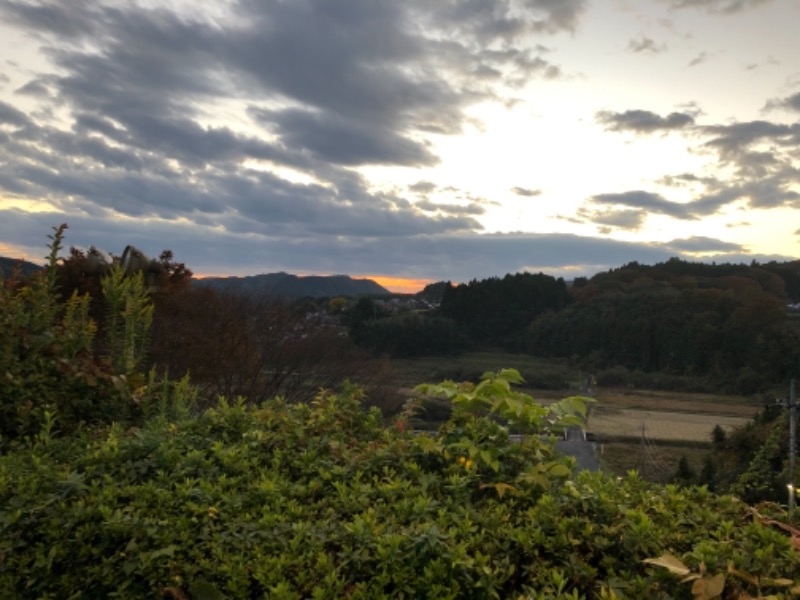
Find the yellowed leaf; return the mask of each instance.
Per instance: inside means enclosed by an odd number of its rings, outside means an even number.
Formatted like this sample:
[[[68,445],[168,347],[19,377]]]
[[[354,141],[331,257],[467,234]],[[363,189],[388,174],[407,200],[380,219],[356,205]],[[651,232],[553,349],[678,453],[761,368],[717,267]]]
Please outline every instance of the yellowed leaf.
[[[727,572],[742,580],[753,585],[759,586],[759,582],[758,578],[746,572],[738,570],[733,567],[732,563],[729,563]]]
[[[795,582],[793,580],[785,578],[772,578],[762,577],[760,581],[761,585],[779,587],[786,587],[791,585]]]
[[[671,572],[678,575],[687,575],[692,571],[678,559],[672,555],[666,554],[656,558],[646,559],[642,562],[666,568]]]
[[[724,589],[725,581],[725,577],[722,573],[715,575],[706,575],[695,581],[692,587],[692,592],[697,600],[712,600],[719,597]]]

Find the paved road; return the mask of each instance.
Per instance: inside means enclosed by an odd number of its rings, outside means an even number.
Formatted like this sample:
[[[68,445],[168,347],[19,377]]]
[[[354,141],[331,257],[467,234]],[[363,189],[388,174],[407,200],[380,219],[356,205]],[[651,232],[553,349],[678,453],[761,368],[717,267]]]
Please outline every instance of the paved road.
[[[565,454],[576,457],[579,469],[595,471],[600,468],[595,456],[594,443],[585,440],[583,432],[579,427],[572,427],[567,430],[566,439],[557,442],[558,449]]]

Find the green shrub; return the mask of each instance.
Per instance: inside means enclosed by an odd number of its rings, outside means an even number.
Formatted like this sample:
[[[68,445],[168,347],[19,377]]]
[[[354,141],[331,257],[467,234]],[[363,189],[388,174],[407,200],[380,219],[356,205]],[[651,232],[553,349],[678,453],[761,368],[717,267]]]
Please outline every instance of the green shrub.
[[[704,488],[648,485],[633,474],[621,480],[601,473],[571,473],[570,462],[557,457],[550,437],[535,434],[516,443],[509,435],[511,425],[544,434],[552,427],[577,420],[582,404],[570,399],[551,411],[510,388],[519,375],[506,371],[485,377],[479,385],[444,383],[419,390],[451,398],[454,417],[434,436],[415,436],[405,429],[408,411],[387,429],[378,410],[363,411],[361,391],[350,387],[340,394],[321,393],[312,404],[290,404],[278,399],[253,408],[243,401],[225,402],[193,418],[156,416],[137,430],[119,426],[50,440],[45,433],[0,458],[0,587],[9,598],[364,598],[712,598],[692,594],[692,585],[707,591],[722,582],[724,598],[786,596],[800,577],[788,516],[774,506],[764,506],[759,513],[731,496],[716,497]]]
[[[152,317],[152,308],[141,276],[128,277],[117,267],[102,282],[105,301],[108,308],[108,322],[106,328],[108,352],[96,357],[94,345],[97,327],[90,315],[90,297],[74,294],[62,302],[57,290],[56,273],[66,225],[61,225],[51,234],[46,268],[23,281],[15,277],[0,281],[0,437],[0,447],[39,432],[46,422],[61,432],[70,432],[83,423],[108,423],[114,421],[131,421],[142,414],[134,391],[144,382],[144,376],[136,374],[146,350],[147,334]]]

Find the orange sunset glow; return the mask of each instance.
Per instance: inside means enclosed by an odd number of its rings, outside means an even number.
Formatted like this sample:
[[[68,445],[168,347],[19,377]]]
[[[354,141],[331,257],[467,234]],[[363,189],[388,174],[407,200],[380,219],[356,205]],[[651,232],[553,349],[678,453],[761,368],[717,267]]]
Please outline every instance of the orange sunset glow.
[[[427,285],[434,282],[432,279],[424,279],[400,278],[381,276],[369,276],[365,279],[370,279],[394,293],[407,294],[411,294],[419,292]]]

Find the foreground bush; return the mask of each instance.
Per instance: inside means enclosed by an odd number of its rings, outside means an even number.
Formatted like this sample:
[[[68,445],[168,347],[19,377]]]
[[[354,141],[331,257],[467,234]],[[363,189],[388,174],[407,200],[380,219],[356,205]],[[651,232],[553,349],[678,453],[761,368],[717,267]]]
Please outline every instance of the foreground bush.
[[[478,384],[427,386],[419,391],[447,396],[454,402],[453,416],[434,437],[412,435],[400,420],[387,429],[378,411],[363,411],[359,391],[352,388],[338,395],[321,394],[313,404],[291,405],[276,399],[257,408],[227,401],[195,418],[154,417],[140,429],[111,428],[52,440],[45,430],[26,446],[0,457],[0,586],[5,598],[368,598],[716,598],[747,598],[790,593],[800,577],[800,564],[785,519],[774,506],[758,512],[732,497],[716,497],[703,488],[652,487],[633,475],[621,480],[595,473],[572,475],[569,461],[555,457],[552,440],[533,435],[518,443],[511,440],[507,428],[542,430],[573,422],[583,406],[573,398],[546,410],[509,387],[519,376],[507,370]]]
[[[56,274],[66,224],[55,228],[50,240],[47,266],[25,281],[13,276],[9,279],[0,278],[0,449],[17,440],[35,435],[42,427],[56,425],[62,432],[68,432],[84,424],[109,423],[113,421],[132,421],[142,413],[131,392],[128,376],[133,375],[141,365],[146,349],[147,334],[152,316],[152,308],[141,274],[127,276],[117,267],[101,281],[107,312],[104,334],[107,352],[95,353],[96,322],[90,317],[90,296],[73,293],[63,302],[59,295]]]

